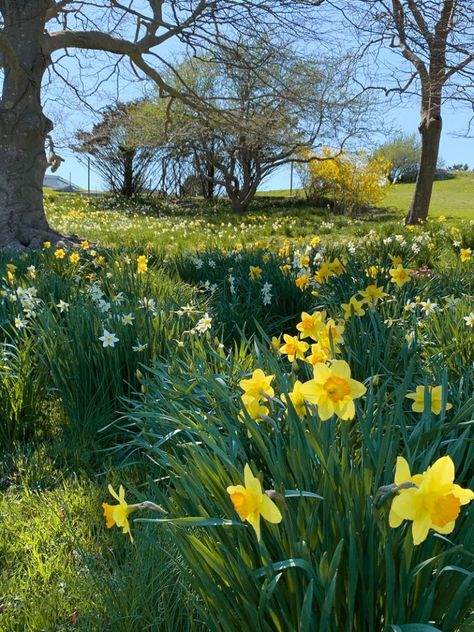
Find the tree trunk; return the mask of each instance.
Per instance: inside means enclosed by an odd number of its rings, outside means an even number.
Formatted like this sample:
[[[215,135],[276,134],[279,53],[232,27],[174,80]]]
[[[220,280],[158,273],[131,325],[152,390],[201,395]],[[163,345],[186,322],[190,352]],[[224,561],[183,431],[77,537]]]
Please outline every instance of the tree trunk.
[[[4,73],[3,90],[0,102],[0,247],[9,247],[17,249],[40,246],[44,240],[59,239],[60,235],[49,228],[43,208],[43,180],[48,165],[45,150],[46,137],[53,127],[51,121],[44,116],[41,101],[41,82],[50,60],[42,49],[47,0],[7,0],[2,4],[5,23],[3,33],[8,39],[18,63],[4,55]]]
[[[425,117],[420,125],[419,129],[421,137],[422,146],[420,166],[416,183],[415,191],[411,205],[405,220],[405,224],[410,225],[416,225],[427,220],[432,193],[434,179],[439,155],[439,149],[442,127],[442,119],[440,115],[435,117]]]
[[[122,154],[123,166],[124,171],[123,174],[123,181],[121,189],[121,194],[126,197],[132,197],[135,192],[136,194],[136,186],[134,180],[134,168],[133,163],[135,156],[135,150],[131,149],[121,149]]]

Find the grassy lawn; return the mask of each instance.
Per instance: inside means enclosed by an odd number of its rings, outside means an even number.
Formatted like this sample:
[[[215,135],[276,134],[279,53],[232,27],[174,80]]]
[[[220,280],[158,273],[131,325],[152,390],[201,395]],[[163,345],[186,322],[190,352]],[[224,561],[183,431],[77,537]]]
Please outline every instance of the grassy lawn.
[[[0,255],[0,626],[1,632],[175,632],[305,631],[332,632],[415,632],[461,632],[473,630],[474,516],[469,494],[452,485],[451,464],[455,469],[456,485],[474,488],[474,324],[474,227],[469,214],[447,223],[434,220],[412,230],[402,226],[400,211],[375,213],[356,219],[332,215],[295,198],[260,196],[249,215],[236,218],[221,199],[208,206],[198,202],[123,203],[47,193],[47,215],[53,227],[91,240],[75,249],[46,244],[38,252]],[[400,456],[407,460],[422,495],[422,529],[408,501],[389,519],[395,498],[410,499],[415,488]],[[472,186],[468,175],[438,186],[454,185]],[[112,521],[107,529],[102,503],[113,506]],[[258,530],[254,513],[265,504]],[[118,502],[109,486],[126,494]],[[425,473],[437,462],[434,481]],[[456,216],[446,208],[436,213]]]
[[[468,172],[464,173],[457,173],[453,179],[434,182],[433,195],[430,208],[430,214],[433,218],[444,214],[448,219],[452,218],[459,219],[474,219],[474,172]],[[408,208],[412,198],[415,184],[397,184],[392,186],[383,202],[388,208],[405,213]]]
[[[457,172],[452,179],[434,182],[433,193],[430,210],[430,216],[434,218],[443,215],[450,219],[474,219],[474,172]],[[390,188],[386,197],[378,206],[384,207],[396,213],[402,220],[408,209],[413,195],[415,184],[395,184]],[[275,197],[289,197],[290,190],[276,190],[272,191],[259,192],[258,196]],[[294,197],[299,198],[303,197],[303,192],[297,189],[293,193]]]

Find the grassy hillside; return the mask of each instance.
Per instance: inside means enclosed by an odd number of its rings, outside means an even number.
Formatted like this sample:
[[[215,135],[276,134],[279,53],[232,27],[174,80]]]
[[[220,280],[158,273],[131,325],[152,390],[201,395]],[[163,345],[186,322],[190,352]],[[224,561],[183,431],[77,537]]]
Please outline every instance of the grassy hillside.
[[[441,215],[458,219],[474,219],[474,171],[464,173],[457,173],[453,179],[435,182],[430,212],[430,216],[435,217]],[[404,215],[408,208],[414,191],[415,184],[398,184],[391,187],[385,199],[379,205]],[[260,192],[260,195],[272,197],[281,196],[289,196],[289,190],[275,190],[277,191]],[[293,195],[302,196],[302,190],[296,190]]]
[[[435,182],[430,210],[431,217],[441,215],[462,219],[474,219],[474,172],[467,172],[465,173],[457,173],[453,179]],[[404,212],[406,211],[410,203],[413,193],[415,184],[397,184],[390,189],[384,203],[387,207]]]

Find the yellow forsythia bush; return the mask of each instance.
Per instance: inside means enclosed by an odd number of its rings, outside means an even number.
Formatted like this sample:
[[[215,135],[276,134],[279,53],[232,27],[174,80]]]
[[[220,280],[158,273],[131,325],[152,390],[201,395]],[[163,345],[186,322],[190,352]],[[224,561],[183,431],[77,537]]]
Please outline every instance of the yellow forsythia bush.
[[[354,153],[344,152],[337,155],[328,147],[323,147],[321,153],[317,156],[306,154],[305,158],[315,158],[308,163],[308,188],[310,195],[317,197],[325,196],[333,199],[335,207],[347,214],[352,214],[359,209],[378,202],[382,200],[390,184],[387,176],[390,169],[390,162],[381,157],[369,156],[363,151]]]

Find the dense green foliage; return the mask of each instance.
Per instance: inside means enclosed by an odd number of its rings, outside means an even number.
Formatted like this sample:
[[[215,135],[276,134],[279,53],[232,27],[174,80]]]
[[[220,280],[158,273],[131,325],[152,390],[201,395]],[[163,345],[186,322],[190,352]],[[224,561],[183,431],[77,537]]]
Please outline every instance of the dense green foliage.
[[[430,534],[423,544],[413,547],[410,528],[387,526],[391,497],[376,500],[378,487],[392,483],[396,457],[403,455],[416,473],[448,453],[456,465],[456,483],[473,489],[474,331],[468,316],[474,312],[473,260],[466,252],[474,247],[474,225],[434,222],[410,231],[391,221],[349,222],[301,207],[289,218],[286,205],[272,210],[268,202],[240,225],[222,211],[199,211],[168,208],[152,216],[88,208],[72,198],[50,196],[50,215],[61,228],[101,239],[102,245],[67,250],[52,246],[35,253],[2,257],[0,421],[0,512],[3,526],[0,541],[0,630],[24,630],[293,630],[411,630],[406,624],[429,624],[444,632],[469,631],[474,623],[472,608],[474,554],[472,506],[462,506],[453,534]],[[368,393],[357,401],[355,419],[321,421],[313,408],[302,418],[280,397],[311,376],[311,366],[301,360],[291,363],[271,345],[271,336],[294,333],[302,311],[325,310],[328,318],[342,322],[344,304],[372,283],[384,288],[389,296],[360,317],[347,318],[340,353]],[[240,522],[225,487],[242,482],[246,462],[262,479],[265,489],[275,489],[284,520],[278,525],[263,524],[260,544],[248,523]],[[109,501],[107,485],[125,485],[127,502],[157,501],[168,513],[164,518],[148,510],[131,515],[134,544],[115,527],[107,531],[100,505]],[[266,418],[256,422],[243,410],[239,382],[259,367],[274,377],[274,392]],[[428,383],[442,385],[450,411],[414,413],[406,394]],[[395,256],[413,273],[401,288],[389,279]],[[329,278],[313,278],[338,260]],[[105,347],[108,332],[118,339]],[[304,491],[299,498],[287,490]]]

